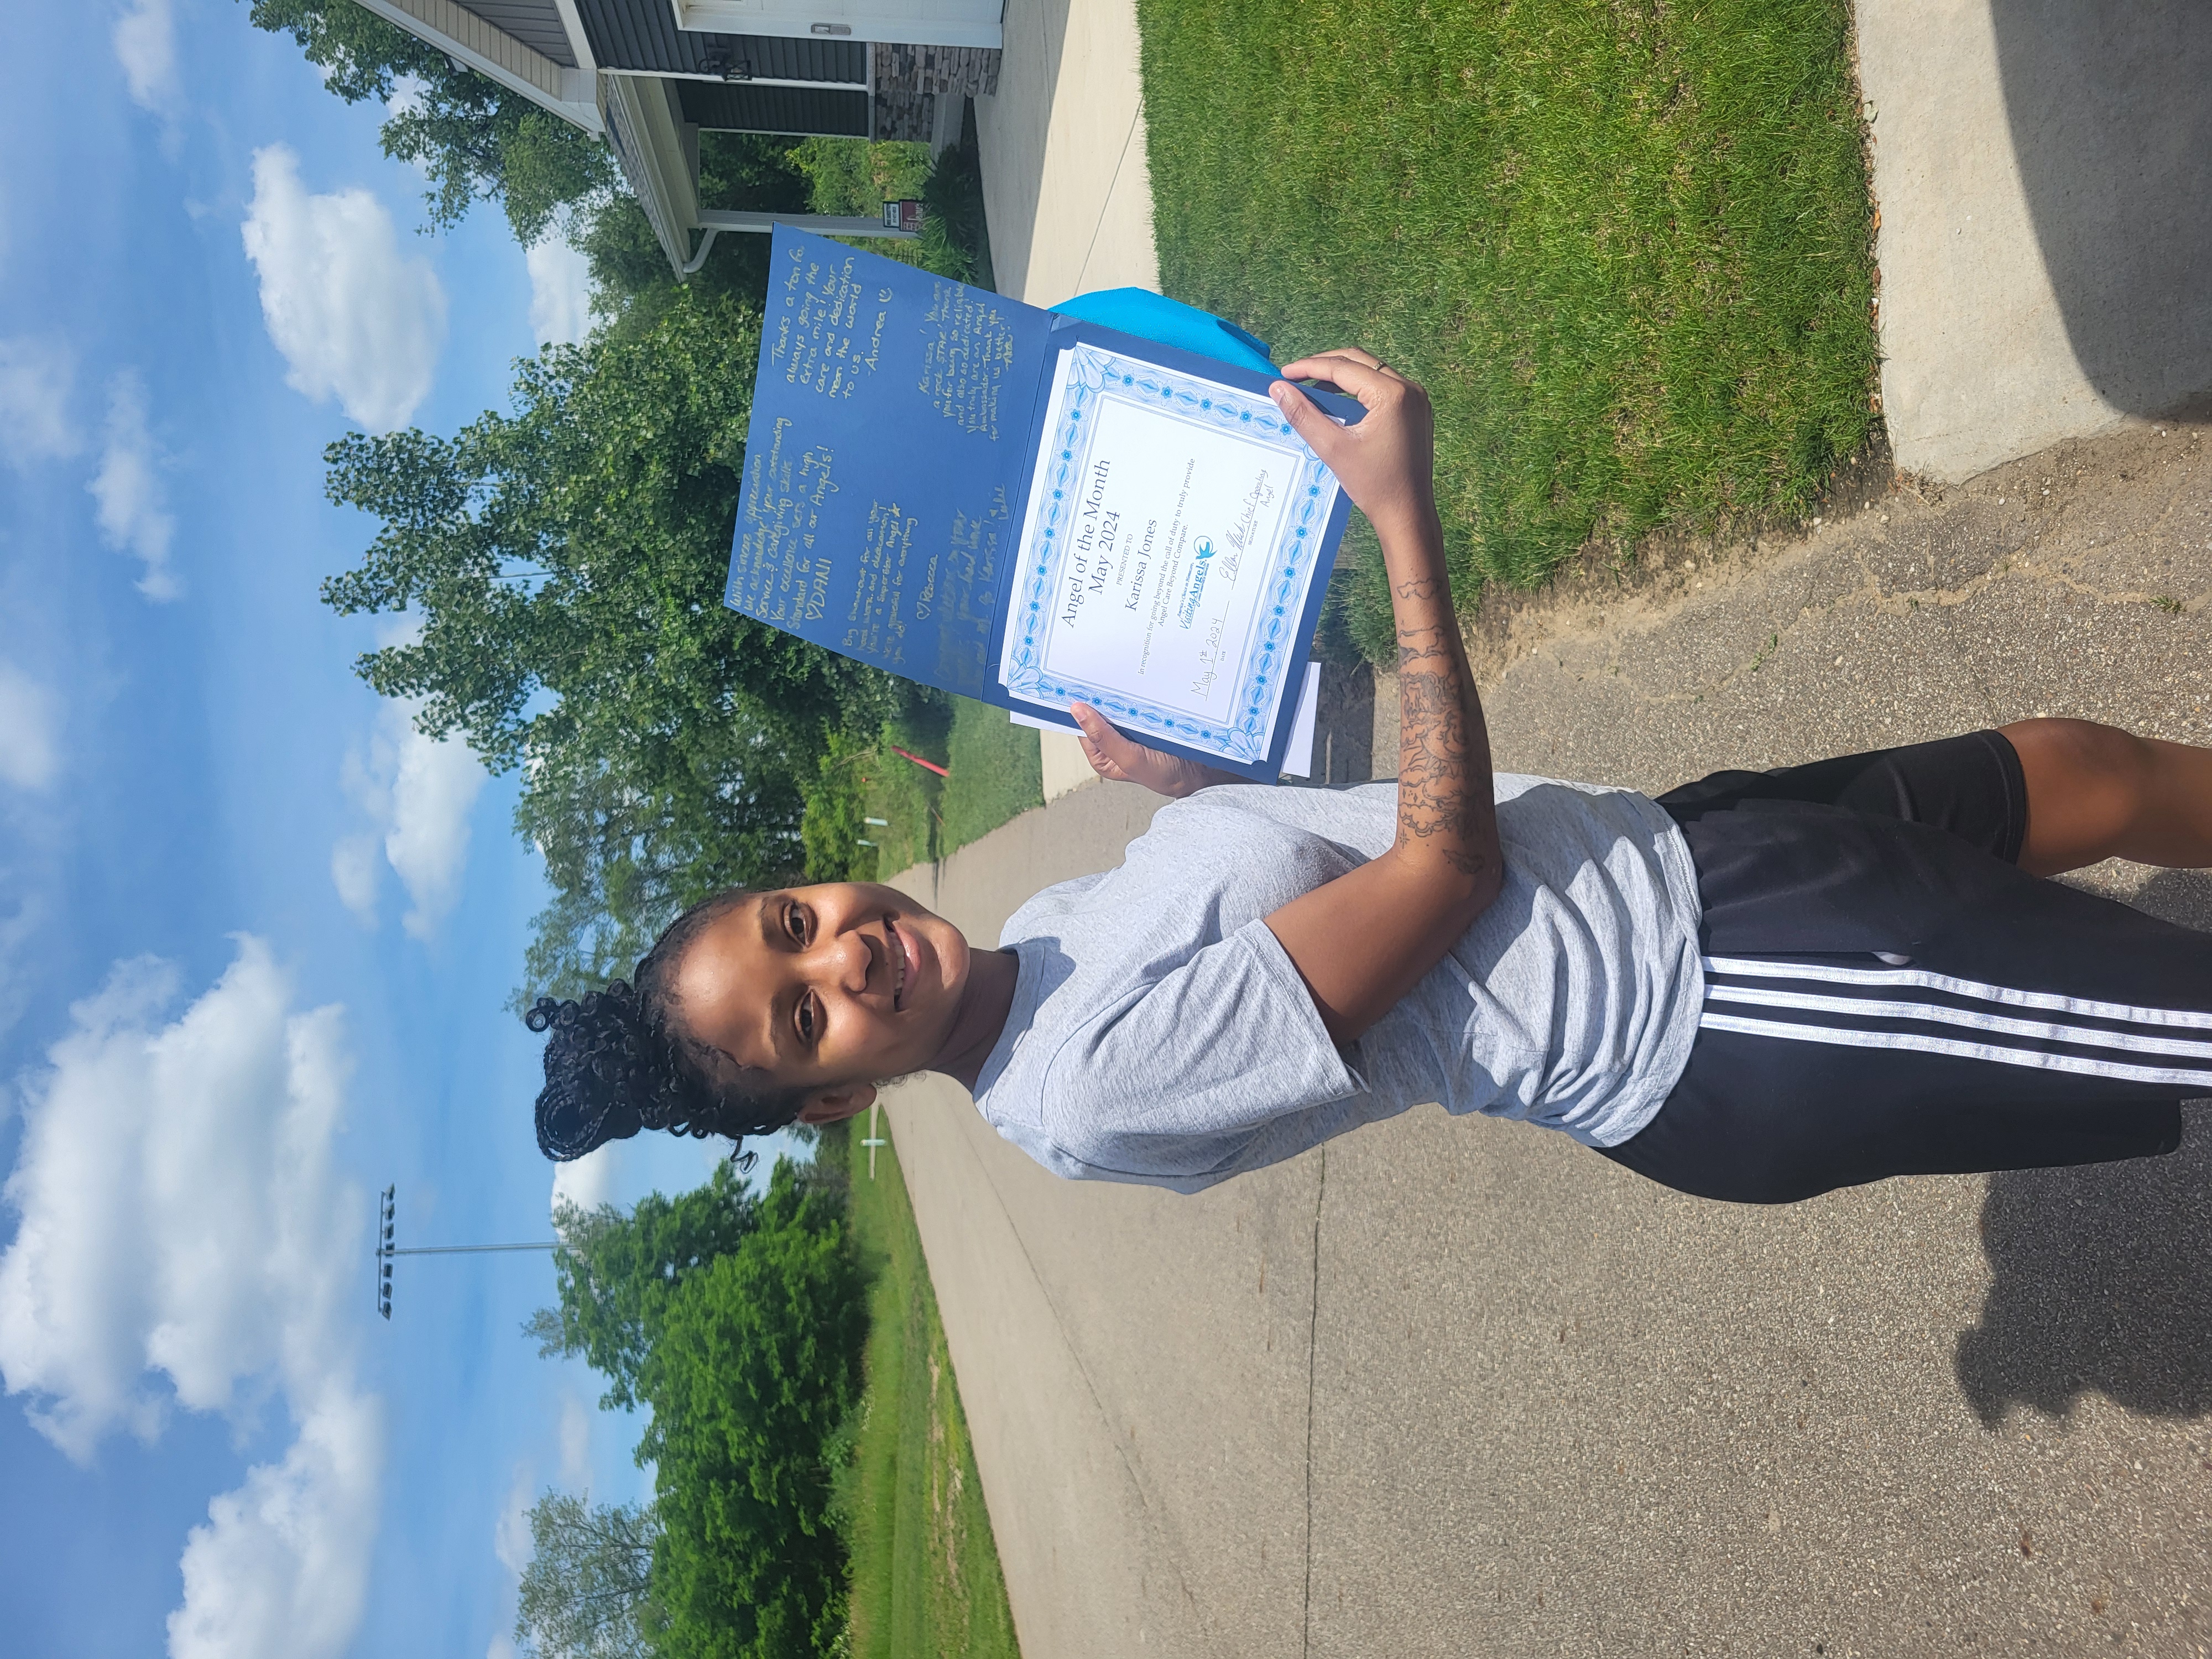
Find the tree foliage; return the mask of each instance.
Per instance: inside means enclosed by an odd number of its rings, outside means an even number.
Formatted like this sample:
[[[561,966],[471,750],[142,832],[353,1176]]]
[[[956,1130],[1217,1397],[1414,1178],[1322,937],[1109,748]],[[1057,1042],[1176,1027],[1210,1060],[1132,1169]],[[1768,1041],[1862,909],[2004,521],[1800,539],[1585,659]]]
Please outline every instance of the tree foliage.
[[[560,1244],[555,1254],[559,1305],[538,1310],[524,1328],[539,1342],[541,1355],[581,1358],[610,1382],[603,1407],[634,1409],[641,1371],[660,1333],[671,1301],[689,1279],[718,1257],[735,1252],[761,1224],[761,1208],[726,1163],[717,1165],[708,1182],[672,1200],[654,1192],[641,1200],[627,1216],[609,1205],[588,1212],[564,1202],[555,1213]]]
[[[672,1200],[652,1194],[627,1216],[610,1206],[560,1216],[559,1307],[540,1310],[526,1328],[546,1353],[582,1357],[608,1379],[607,1406],[647,1406],[651,1416],[635,1455],[655,1474],[650,1575],[628,1605],[641,1610],[635,1626],[662,1659],[810,1659],[830,1650],[843,1627],[846,1549],[833,1522],[832,1455],[858,1395],[866,1316],[865,1273],[846,1226],[846,1190],[840,1170],[779,1160],[763,1194],[750,1198],[724,1165],[705,1186]],[[609,1549],[571,1528],[559,1546],[571,1552]],[[637,1584],[608,1557],[597,1583]],[[540,1559],[567,1560],[539,1542]],[[578,1511],[572,1507],[552,1518],[570,1525]]]
[[[805,876],[809,882],[831,882],[874,878],[876,860],[872,851],[860,844],[872,838],[866,818],[867,799],[859,768],[874,751],[841,735],[833,734],[818,765],[819,777],[806,798],[801,824]]]
[[[660,1529],[657,1514],[650,1506],[592,1505],[581,1497],[550,1490],[527,1511],[533,1553],[520,1578],[514,1637],[522,1651],[534,1659],[649,1659],[659,1620],[652,1600],[651,1569]]]
[[[461,733],[494,770],[527,767],[516,828],[544,854],[556,900],[540,918],[530,963],[535,988],[563,991],[602,981],[684,904],[725,885],[777,883],[800,869],[803,800],[832,732],[873,732],[908,696],[888,676],[726,609],[721,599],[742,468],[760,315],[740,298],[678,293],[648,328],[612,331],[520,362],[512,413],[489,412],[449,440],[414,430],[344,437],[328,448],[330,496],[380,519],[383,526],[356,568],[324,582],[323,599],[341,614],[411,611],[420,633],[361,658],[358,671],[380,693],[422,701],[417,726],[433,737]]]
[[[257,27],[289,34],[324,75],[325,86],[349,102],[374,100],[387,106],[380,139],[386,155],[423,167],[431,182],[426,198],[432,222],[442,227],[458,222],[477,200],[497,200],[522,243],[534,243],[580,204],[609,200],[617,176],[604,142],[454,60],[351,0],[253,0],[249,18]]]
[[[769,239],[754,234],[726,234],[717,239],[703,267],[688,277],[678,277],[637,202],[628,195],[616,195],[577,220],[571,240],[589,261],[596,309],[621,331],[637,331],[654,323],[680,293],[687,290],[702,297],[743,296],[758,304],[766,289]],[[801,214],[810,208],[809,176],[798,163],[809,141],[783,135],[711,131],[701,133],[698,190],[702,207]]]
[[[844,1625],[845,1547],[832,1521],[831,1476],[824,1452],[857,1398],[866,1320],[865,1274],[845,1227],[843,1192],[817,1170],[780,1159],[760,1206],[758,1224],[734,1253],[717,1257],[673,1294],[639,1377],[653,1416],[636,1455],[656,1467],[656,1503],[665,1526],[654,1554],[654,1592],[664,1624],[662,1650],[690,1659],[809,1659],[828,1650]]]

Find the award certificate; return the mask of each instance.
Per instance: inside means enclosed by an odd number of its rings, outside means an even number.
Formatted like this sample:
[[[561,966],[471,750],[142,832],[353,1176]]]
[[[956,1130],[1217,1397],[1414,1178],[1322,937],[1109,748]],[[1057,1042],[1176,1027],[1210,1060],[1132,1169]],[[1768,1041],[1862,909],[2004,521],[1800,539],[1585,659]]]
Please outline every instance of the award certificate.
[[[1060,351],[1051,380],[1004,634],[998,679],[1012,698],[1061,712],[1074,700],[1092,703],[1118,726],[1248,766],[1270,755],[1279,720],[1295,717],[1304,659],[1297,633],[1337,500],[1338,483],[1264,394],[1138,360],[1085,340]]]
[[[1152,295],[1132,313],[1163,338],[1041,309],[781,225],[777,229],[724,603],[745,617],[862,663],[1065,730],[1069,702],[1082,699],[1146,744],[1264,783],[1297,768],[1297,720],[1314,630],[1351,503],[1272,403],[1266,348],[1215,319]],[[1319,390],[1312,395],[1331,418],[1360,419],[1358,404]]]

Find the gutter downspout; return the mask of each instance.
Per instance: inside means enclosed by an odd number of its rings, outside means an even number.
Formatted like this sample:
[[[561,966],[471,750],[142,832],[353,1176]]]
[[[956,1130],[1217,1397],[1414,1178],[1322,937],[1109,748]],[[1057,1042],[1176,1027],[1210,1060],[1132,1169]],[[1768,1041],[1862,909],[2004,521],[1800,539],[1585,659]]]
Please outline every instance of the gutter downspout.
[[[745,210],[702,210],[698,216],[703,234],[691,258],[679,268],[679,275],[694,275],[702,267],[718,234],[726,230],[768,234],[778,224],[819,234],[916,240],[919,234],[886,226],[878,219],[860,216],[785,215]]]

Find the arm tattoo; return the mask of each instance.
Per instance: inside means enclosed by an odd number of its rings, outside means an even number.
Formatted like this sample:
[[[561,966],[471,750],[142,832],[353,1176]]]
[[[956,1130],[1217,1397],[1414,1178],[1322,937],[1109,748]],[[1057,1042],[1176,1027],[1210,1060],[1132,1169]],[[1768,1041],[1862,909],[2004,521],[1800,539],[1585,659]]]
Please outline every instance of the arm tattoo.
[[[1449,658],[1451,651],[1451,637],[1443,628],[1431,627],[1398,629],[1398,660],[1401,672],[1408,664],[1419,661]]]
[[[1397,682],[1401,735],[1398,738],[1398,832],[1412,841],[1431,841],[1449,866],[1469,877],[1484,866],[1482,854],[1462,843],[1467,835],[1467,793],[1475,783],[1462,679],[1465,666],[1452,663],[1449,641],[1437,641],[1419,653],[1398,652],[1400,665],[1443,656],[1443,673],[1430,668],[1402,673]]]

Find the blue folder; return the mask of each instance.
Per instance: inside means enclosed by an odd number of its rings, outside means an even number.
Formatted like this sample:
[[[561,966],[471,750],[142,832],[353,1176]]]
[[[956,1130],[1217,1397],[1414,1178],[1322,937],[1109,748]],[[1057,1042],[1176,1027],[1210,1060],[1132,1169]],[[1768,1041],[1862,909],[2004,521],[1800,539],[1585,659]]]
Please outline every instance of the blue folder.
[[[1008,691],[997,675],[1020,572],[1017,554],[1056,364],[1063,349],[1081,342],[1109,355],[1133,389],[1197,405],[1188,376],[1263,394],[1276,376],[1263,343],[1209,314],[1139,289],[1085,295],[1048,312],[784,226],[775,231],[763,334],[726,602],[737,611],[890,672],[1072,728],[1061,707]],[[1340,490],[1323,521],[1316,499],[1302,603],[1277,606],[1250,728],[1264,732],[1256,701],[1266,698],[1273,739],[1243,763],[1182,741],[1176,723],[1090,698],[1139,740],[1263,781],[1279,775],[1318,612],[1350,507]],[[1358,418],[1350,399],[1322,398],[1340,418]]]

